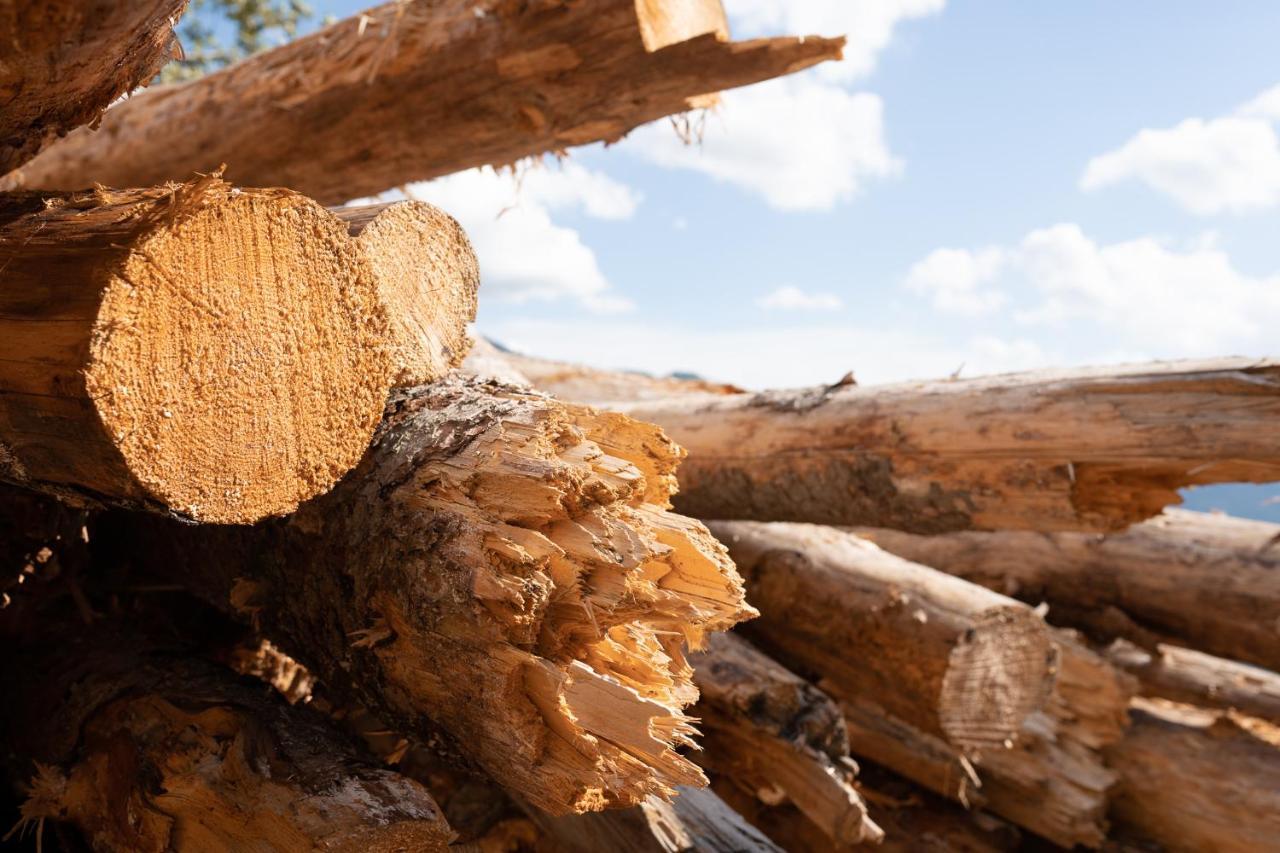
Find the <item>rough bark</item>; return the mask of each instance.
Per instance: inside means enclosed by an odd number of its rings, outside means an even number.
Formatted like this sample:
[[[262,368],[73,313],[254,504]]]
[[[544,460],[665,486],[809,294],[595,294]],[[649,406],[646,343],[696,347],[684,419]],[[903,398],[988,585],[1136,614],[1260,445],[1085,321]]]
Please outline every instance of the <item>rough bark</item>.
[[[850,759],[843,715],[832,699],[733,634],[711,636],[706,649],[690,657],[701,698],[693,713],[703,722],[704,748],[696,757],[703,766],[773,804],[790,800],[837,848],[880,841],[885,833],[869,818],[867,806],[853,784],[857,768]]]
[[[1215,361],[1160,363],[1128,367],[1014,374],[973,380],[922,382],[867,388],[844,384],[809,390],[631,404],[619,408],[640,419],[658,424],[690,452],[682,471],[677,509],[700,518],[773,520],[884,527],[930,534],[974,529],[1111,531],[1151,517],[1178,500],[1180,487],[1219,482],[1266,482],[1280,477],[1280,440],[1273,426],[1280,413],[1280,363],[1227,358]]]
[[[443,731],[443,741],[533,804],[556,814],[632,804],[704,781],[699,769],[673,750],[695,732],[681,709],[697,698],[683,649],[751,614],[728,554],[699,523],[666,512],[678,452],[657,429],[620,416],[562,404],[534,392],[456,378],[394,395],[373,446],[360,466],[330,494],[310,502],[289,519],[246,528],[177,525],[139,514],[101,524],[104,534],[125,534],[117,544],[125,558],[182,576],[213,603],[258,621],[267,636],[314,671],[344,700],[369,707],[408,735]]]
[[[1272,730],[1270,740],[1249,729],[1245,722],[1224,714],[1210,713],[1168,703],[1138,701],[1132,714],[1132,726],[1127,736],[1110,750],[1108,758],[1123,778],[1113,799],[1112,814],[1117,824],[1153,840],[1169,851],[1220,851],[1224,853],[1250,853],[1274,849],[1280,836],[1280,752]]]
[[[396,187],[484,164],[504,165],[526,157],[599,141],[615,141],[640,124],[711,103],[707,94],[780,76],[841,55],[843,39],[779,38],[730,43],[720,0],[598,0],[589,4],[556,0],[444,0],[390,2],[192,83],[152,89],[109,110],[97,132],[81,131],[55,145],[6,180],[10,186],[77,189],[96,182],[114,186],[144,186],[227,163],[229,176],[240,184],[287,186],[331,205]],[[298,141],[306,141],[306,156],[295,156]]]
[[[169,512],[204,521],[245,523],[295,509],[299,502],[326,490],[360,460],[376,425],[390,384],[390,360],[382,342],[387,321],[366,263],[336,218],[310,200],[284,190],[236,190],[215,177],[202,177],[185,184],[117,192],[104,190],[64,196],[18,194],[0,198],[0,478],[84,504],[114,503]]]
[[[57,635],[11,659],[4,709],[10,754],[21,757],[32,778],[22,811],[24,822],[69,821],[81,830],[94,849],[107,851],[296,850],[371,851],[446,850],[452,833],[426,788],[380,767],[331,729],[327,720],[304,706],[295,707],[217,667],[186,656],[184,650],[158,646],[100,623],[95,629]]]
[[[0,155],[0,175],[9,172],[35,156],[44,146],[75,128],[95,121],[115,99],[150,81],[177,48],[173,25],[187,5],[187,0],[137,0],[125,3],[103,0],[13,0],[0,7]]]
[[[350,233],[367,256],[390,321],[388,339],[396,372],[393,383],[400,388],[433,382],[460,364],[471,346],[467,327],[475,320],[480,279],[477,257],[462,227],[444,211],[422,202],[410,201],[396,203],[340,208],[333,211],[347,223]]]
[[[841,683],[841,693],[875,698],[889,713],[969,753],[1007,749],[1027,718],[1046,701],[1053,679],[1053,648],[1048,628],[1034,611],[1022,604],[934,570],[904,561],[850,534],[818,526],[780,523],[712,522],[709,528],[728,548],[763,616],[751,629],[781,661]]]
[[[1193,705],[1235,710],[1250,716],[1280,724],[1280,675],[1270,671],[1191,650],[1162,644],[1152,653],[1123,641],[1118,641],[1106,650],[1107,661],[1135,676],[1140,682],[1142,695],[1162,698]]]
[[[709,790],[683,787],[670,803],[653,797],[631,809],[558,817],[550,817],[531,810],[530,815],[556,847],[569,853],[711,853],[784,853],[782,849]]]
[[[1276,627],[1280,622],[1280,525],[1173,509],[1125,531],[1102,536],[1075,533],[973,532],[921,537],[885,529],[857,531],[889,551],[1033,604],[1048,603],[1050,621],[1079,628],[1103,644],[1120,637],[1153,651],[1161,641],[1280,670],[1280,643],[1276,643]]]

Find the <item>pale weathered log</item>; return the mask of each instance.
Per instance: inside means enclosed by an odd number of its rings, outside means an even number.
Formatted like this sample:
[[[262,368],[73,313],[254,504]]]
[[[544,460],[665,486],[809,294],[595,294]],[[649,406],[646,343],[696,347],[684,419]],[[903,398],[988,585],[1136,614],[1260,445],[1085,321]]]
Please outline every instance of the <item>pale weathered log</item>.
[[[111,503],[152,508],[206,521],[241,523],[291,511],[302,501],[326,490],[359,461],[378,422],[391,380],[391,363],[383,342],[387,321],[367,263],[335,217],[312,201],[285,190],[237,190],[213,176],[157,188],[57,196],[24,193],[0,197],[0,479],[87,504]]]
[[[868,817],[867,806],[853,784],[857,766],[850,760],[843,716],[834,700],[733,634],[710,636],[707,649],[690,656],[701,698],[692,713],[703,722],[704,749],[694,757],[704,766],[756,795],[769,798],[772,804],[789,800],[838,848],[881,841],[885,833]]]
[[[969,753],[1006,749],[1027,718],[1047,700],[1053,680],[1054,656],[1049,629],[1028,606],[937,571],[900,559],[851,534],[820,526],[783,523],[711,522],[710,529],[728,547],[763,618],[750,626],[750,636],[763,638],[769,652],[781,654],[780,661],[841,683],[841,693],[874,698],[891,714]]]
[[[556,847],[569,853],[714,853],[784,853],[782,849],[746,821],[710,790],[685,787],[671,802],[650,798],[634,808],[578,815],[551,817],[531,810],[530,815]]]
[[[1153,840],[1170,853],[1197,853],[1210,850],[1222,853],[1254,853],[1276,849],[1280,836],[1280,742],[1275,727],[1261,732],[1247,720],[1164,702],[1136,700],[1130,732],[1107,753],[1122,779],[1113,798],[1112,815],[1118,826]]]
[[[381,767],[333,730],[328,720],[305,706],[295,707],[215,666],[187,657],[189,650],[157,645],[123,629],[101,625],[45,635],[46,642],[24,648],[6,667],[5,716],[9,755],[21,758],[31,781],[22,810],[23,822],[68,821],[81,830],[95,850],[116,851],[326,850],[345,851],[446,850],[453,833],[426,788]]]
[[[459,366],[471,346],[467,327],[475,320],[480,279],[477,257],[462,227],[444,211],[423,202],[407,201],[396,203],[338,208],[333,211],[347,223],[351,235],[367,256],[390,321],[388,338],[396,371],[395,386],[404,387],[432,382]]]
[[[93,122],[116,98],[148,83],[177,49],[173,25],[187,5],[187,0],[10,0],[0,6],[0,156],[0,175],[21,166],[49,143],[77,127]]]
[[[228,175],[240,184],[290,187],[331,205],[483,164],[505,165],[526,157],[594,142],[617,140],[640,124],[711,103],[708,94],[784,75],[841,55],[843,39],[779,38],[730,43],[720,0],[600,0],[594,2],[482,0],[396,0],[193,82],[150,90],[109,110],[97,132],[76,132],[1,182],[11,186],[78,189],[96,182],[114,186],[141,186],[228,164]]]
[[[1172,509],[1142,524],[1104,536],[1077,533],[971,532],[923,537],[885,529],[858,529],[858,533],[891,552],[1033,604],[1048,603],[1050,621],[1083,629],[1101,643],[1120,637],[1147,648],[1165,642],[1280,670],[1280,525]]]
[[[842,384],[803,391],[637,403],[618,407],[640,419],[659,424],[691,454],[682,471],[678,510],[703,518],[774,520],[885,527],[928,533],[981,529],[1111,531],[1148,518],[1180,500],[1178,490],[1186,486],[1225,482],[1266,482],[1280,479],[1280,364],[1263,360],[1226,359],[1006,375],[972,380],[921,382],[875,387]]]
[[[496,384],[453,378],[394,395],[374,444],[361,465],[332,492],[305,505],[290,519],[244,527],[182,526],[140,513],[102,521],[101,535],[115,535],[123,559],[183,578],[213,603],[259,623],[267,637],[314,671],[344,701],[367,706],[410,737],[444,733],[435,741],[462,754],[532,804],[558,814],[632,804],[704,781],[700,769],[673,750],[695,732],[682,710],[697,698],[683,649],[751,614],[729,556],[700,523],[666,512],[678,452],[655,427]]]
[[[1160,644],[1153,653],[1123,641],[1118,641],[1106,650],[1106,657],[1114,665],[1127,671],[1139,679],[1142,695],[1162,698],[1193,705],[1236,710],[1246,715],[1280,724],[1280,674],[1192,650]]]

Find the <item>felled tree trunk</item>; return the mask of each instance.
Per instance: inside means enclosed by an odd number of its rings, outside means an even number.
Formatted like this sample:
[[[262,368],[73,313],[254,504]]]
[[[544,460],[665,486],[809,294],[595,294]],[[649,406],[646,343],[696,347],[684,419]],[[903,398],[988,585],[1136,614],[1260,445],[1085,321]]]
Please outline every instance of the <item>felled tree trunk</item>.
[[[395,395],[364,463],[327,496],[311,501],[290,519],[249,528],[192,528],[141,515],[115,518],[100,525],[104,537],[115,531],[123,558],[187,580],[213,603],[257,621],[272,640],[315,672],[342,698],[370,708],[409,736],[442,730],[443,740],[526,800],[555,814],[637,803],[704,780],[699,769],[673,750],[695,731],[682,709],[697,697],[683,650],[752,613],[726,552],[699,523],[666,512],[678,452],[655,428],[615,415],[557,403],[537,393],[456,378]]]
[[[1195,651],[1161,644],[1153,653],[1119,640],[1106,650],[1106,657],[1114,665],[1129,672],[1139,680],[1142,694],[1199,706],[1235,710],[1247,715],[1280,724],[1280,674]]]
[[[885,835],[868,815],[867,806],[852,783],[857,771],[849,757],[844,720],[835,701],[733,634],[711,636],[706,649],[690,657],[701,698],[693,713],[703,722],[705,741],[697,760],[708,768],[758,796],[791,801],[838,849],[860,843],[877,843]]]
[[[809,390],[631,404],[620,408],[638,418],[659,424],[691,454],[682,469],[677,510],[702,518],[796,521],[885,527],[932,534],[975,529],[1111,531],[1148,518],[1180,500],[1177,491],[1184,486],[1224,482],[1266,482],[1280,477],[1280,443],[1274,425],[1280,414],[1280,363],[1226,359],[1085,370],[1018,374],[963,381],[945,381],[862,388],[844,384]]]
[[[423,202],[407,202],[339,208],[333,211],[348,224],[349,231],[369,260],[382,302],[386,306],[390,321],[388,338],[396,371],[393,384],[401,388],[435,381],[460,364],[471,346],[467,327],[475,320],[480,279],[477,257],[462,227],[444,211]]]
[[[173,25],[187,5],[187,0],[135,0],[126,4],[109,0],[12,0],[0,7],[0,105],[0,175],[11,171],[37,154],[44,146],[77,127],[93,122],[115,99],[149,82],[177,48]]]
[[[893,556],[850,534],[821,526],[746,522],[711,522],[710,529],[730,550],[763,617],[750,628],[782,662],[840,683],[842,693],[875,698],[892,715],[971,754],[1007,749],[1028,717],[1046,701],[1053,681],[1054,655],[1048,628],[1031,608],[987,590]]]
[[[506,165],[522,158],[594,142],[616,140],[640,124],[711,103],[706,94],[779,76],[840,56],[843,39],[782,38],[730,43],[720,0],[601,0],[587,4],[551,0],[517,3],[506,0],[415,0],[385,4],[191,83],[153,89],[108,111],[98,132],[82,131],[52,147],[7,180],[11,186],[78,189],[95,182],[116,186],[148,185],[227,163],[229,176],[241,184],[290,187],[331,205],[483,164]],[[298,140],[305,140],[307,156],[294,156]]]
[[[101,625],[62,633],[11,658],[3,708],[10,754],[24,759],[31,779],[22,813],[23,822],[68,821],[80,829],[96,851],[224,850],[445,850],[453,834],[426,788],[381,767],[332,730],[328,720],[304,706],[295,707],[217,667],[184,656],[184,650],[155,645]]]
[[[1112,813],[1117,824],[1159,843],[1164,850],[1245,853],[1273,849],[1280,834],[1280,751],[1274,727],[1264,737],[1232,717],[1163,702],[1137,702],[1129,734],[1111,749],[1108,758],[1122,778],[1113,801]]]
[[[887,550],[1033,604],[1049,603],[1049,620],[1080,628],[1102,643],[1120,637],[1152,650],[1161,641],[1280,670],[1280,643],[1276,643],[1276,625],[1280,623],[1280,525],[1180,510],[1168,510],[1148,522],[1103,537],[1076,533],[967,532],[938,536],[917,536],[884,529],[858,531]]]
[[[310,200],[283,190],[239,190],[212,176],[184,184],[117,192],[104,190],[65,196],[18,194],[0,200],[0,479],[82,503],[147,507],[204,521],[242,523],[290,511],[301,501],[325,491],[360,459],[376,425],[390,384],[390,361],[383,345],[386,317],[366,263],[336,218]]]

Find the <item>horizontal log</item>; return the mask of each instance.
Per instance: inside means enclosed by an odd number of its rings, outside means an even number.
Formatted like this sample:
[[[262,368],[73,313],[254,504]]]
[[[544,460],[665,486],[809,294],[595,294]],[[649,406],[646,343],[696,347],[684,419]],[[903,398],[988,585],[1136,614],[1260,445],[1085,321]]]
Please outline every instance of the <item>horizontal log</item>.
[[[1103,644],[1120,637],[1152,650],[1160,641],[1280,670],[1280,643],[1274,642],[1280,618],[1280,525],[1173,509],[1143,524],[1101,537],[1081,533],[970,532],[924,537],[885,529],[857,531],[886,550],[1033,604],[1048,603],[1050,621],[1079,628]]]
[[[673,750],[695,733],[683,709],[697,698],[683,649],[751,614],[729,556],[701,525],[666,511],[678,453],[655,427],[496,384],[452,378],[394,395],[367,458],[334,491],[305,505],[292,518],[248,527],[185,526],[141,514],[105,517],[96,528],[130,564],[183,579],[208,600],[260,625],[270,639],[320,677],[340,700],[369,707],[396,729],[467,758],[537,807],[559,814],[635,804],[704,781],[698,768]]]
[[[843,716],[834,700],[772,660],[734,634],[710,636],[707,647],[689,658],[701,696],[693,712],[702,722],[706,742],[695,758],[704,766],[747,790],[774,802],[791,801],[826,837],[836,849],[864,843],[878,843],[885,835],[868,815],[868,808],[853,783],[857,767],[850,761]]]
[[[426,788],[383,768],[334,731],[326,718],[304,706],[295,707],[222,669],[190,657],[190,650],[151,642],[114,623],[100,623],[91,629],[62,630],[12,656],[5,673],[7,755],[18,757],[31,780],[22,812],[22,822],[69,821],[100,851],[235,850],[446,850],[453,833]]]
[[[148,83],[178,49],[173,27],[189,0],[135,0],[126,4],[109,0],[15,0],[0,8],[0,102],[0,176],[17,168],[57,138],[78,127],[95,121],[114,100]]]
[[[850,534],[819,526],[781,523],[710,522],[710,529],[728,548],[763,616],[748,628],[780,662],[840,683],[842,693],[875,698],[889,713],[967,753],[1007,749],[1027,718],[1046,701],[1053,681],[1053,646],[1044,621],[1027,606],[972,584],[898,558]]]
[[[523,3],[464,0],[396,0],[190,83],[154,88],[107,111],[98,130],[73,133],[0,183],[16,187],[80,189],[96,182],[112,186],[141,186],[227,165],[228,175],[240,184],[290,187],[330,205],[476,166],[511,164],[523,158],[599,141],[613,142],[641,124],[708,104],[708,94],[784,75],[840,56],[844,39],[779,38],[730,43],[720,0],[601,0],[588,4],[550,0]],[[299,143],[305,143],[306,156],[294,156]]]
[[[844,384],[806,390],[626,404],[618,409],[658,425],[689,451],[676,509],[701,518],[772,520],[883,527],[931,534],[969,530],[1114,531],[1145,519],[1180,501],[1179,488],[1225,482],[1267,482],[1280,479],[1280,439],[1272,427],[1280,413],[1280,364],[1263,360],[1226,359],[1006,375],[970,380],[919,382],[873,387]]]
[[[336,208],[333,212],[342,219],[368,259],[390,322],[388,339],[395,368],[394,385],[405,387],[433,382],[460,365],[471,345],[467,328],[475,320],[480,276],[476,253],[461,226],[445,212],[421,201]]]
[[[1167,699],[1192,705],[1236,710],[1246,715],[1280,724],[1280,674],[1195,651],[1162,644],[1153,653],[1122,641],[1118,641],[1106,650],[1106,657],[1114,665],[1134,675],[1140,682],[1142,695]]]
[[[1130,733],[1110,750],[1107,758],[1122,776],[1111,811],[1119,827],[1156,842],[1162,849],[1176,853],[1211,850],[1226,853],[1253,853],[1274,848],[1280,835],[1280,743],[1276,728],[1260,733],[1230,715],[1203,712],[1170,703],[1140,701],[1135,705]]]
[[[359,461],[378,421],[391,380],[391,362],[383,344],[387,320],[367,264],[335,217],[308,199],[288,191],[237,189],[210,175],[179,185],[66,195],[16,194],[0,198],[0,479],[84,504],[144,507],[203,521],[241,523],[291,511],[299,502],[325,491]]]

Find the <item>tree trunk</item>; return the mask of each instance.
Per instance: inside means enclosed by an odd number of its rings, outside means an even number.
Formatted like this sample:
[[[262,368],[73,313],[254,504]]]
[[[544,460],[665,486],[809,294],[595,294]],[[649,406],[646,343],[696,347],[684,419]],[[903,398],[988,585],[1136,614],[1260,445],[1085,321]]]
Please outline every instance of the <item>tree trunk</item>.
[[[1167,703],[1138,702],[1132,714],[1132,726],[1127,736],[1109,751],[1109,760],[1122,776],[1111,811],[1117,824],[1159,843],[1163,849],[1173,853],[1211,850],[1220,853],[1251,853],[1274,849],[1280,836],[1280,752],[1273,728],[1263,737],[1230,716],[1204,712]]]
[[[1233,709],[1250,716],[1280,724],[1280,674],[1195,651],[1162,644],[1152,653],[1122,641],[1118,641],[1105,652],[1108,660],[1116,666],[1129,672],[1140,680],[1141,694],[1204,707]]]
[[[270,639],[314,671],[344,700],[369,707],[409,736],[444,732],[434,741],[456,750],[536,806],[557,814],[633,804],[704,780],[698,768],[673,750],[695,732],[681,709],[697,699],[683,645],[699,646],[708,631],[726,629],[753,612],[744,602],[741,584],[725,551],[699,523],[666,512],[678,452],[657,429],[620,416],[557,403],[541,394],[456,378],[394,395],[374,444],[361,465],[330,494],[310,502],[289,519],[248,528],[177,525],[140,514],[101,522],[102,536],[116,534],[122,558],[182,577],[212,602],[259,622]]]
[[[683,468],[677,509],[697,517],[878,526],[930,534],[976,529],[1111,531],[1150,517],[1180,500],[1176,491],[1185,486],[1223,482],[1267,482],[1280,478],[1280,438],[1273,426],[1280,415],[1280,363],[1225,359],[1116,368],[1029,373],[977,379],[862,388],[845,384],[816,389],[632,404],[619,408],[640,419],[657,423],[690,452]]]
[[[12,171],[36,155],[44,146],[77,127],[93,122],[115,99],[149,82],[174,53],[177,45],[172,26],[185,8],[188,0],[136,0],[124,4],[113,0],[11,0],[0,9],[0,115],[0,175]]]
[[[705,738],[703,751],[696,756],[700,763],[751,793],[792,802],[825,836],[836,849],[856,844],[878,842],[885,835],[868,816],[867,806],[852,783],[856,772],[849,756],[844,721],[836,702],[735,635],[725,634],[710,637],[707,648],[690,657],[701,698],[693,713],[702,720]]]
[[[333,209],[343,219],[370,262],[380,295],[390,317],[389,341],[396,370],[394,385],[406,387],[433,382],[460,365],[471,345],[467,327],[475,320],[480,279],[478,261],[463,228],[444,211],[423,202],[409,201],[396,203]]]
[[[1280,624],[1280,525],[1172,509],[1150,521],[1104,537],[1074,533],[1043,534],[1011,532],[963,533],[926,537],[879,529],[858,532],[891,552],[1031,603],[1048,602],[1050,621],[1080,628],[1102,643],[1121,637],[1151,650],[1161,641],[1280,670],[1280,643],[1276,643],[1276,626]]]
[[[360,459],[377,423],[390,382],[390,362],[382,342],[387,321],[367,265],[337,220],[313,202],[284,190],[235,190],[215,177],[202,177],[183,185],[60,196],[20,194],[0,200],[0,479],[87,504],[110,503],[161,510],[203,521],[241,523],[293,510],[299,502],[327,490]]]
[[[844,39],[782,38],[729,43],[721,0],[600,0],[587,4],[557,0],[443,0],[388,3],[188,84],[155,88],[108,111],[98,132],[81,131],[54,146],[6,180],[12,186],[79,189],[95,182],[116,186],[147,185],[228,164],[228,175],[241,184],[290,187],[330,205],[476,166],[510,164],[527,157],[599,141],[615,141],[640,124],[711,103],[706,94],[787,74],[840,55]],[[305,141],[306,156],[294,156],[298,142]]]
[[[850,534],[820,526],[747,522],[712,522],[711,531],[728,546],[763,617],[749,629],[783,662],[841,683],[841,693],[875,698],[889,713],[969,753],[1005,750],[1029,716],[1045,702],[1052,684],[1053,650],[1048,628],[1032,609],[985,589],[897,558]]]
[[[78,827],[96,850],[127,852],[225,850],[284,851],[319,849],[359,853],[370,850],[445,850],[453,834],[425,787],[380,767],[332,729],[328,720],[305,706],[291,707],[274,695],[215,666],[187,657],[185,650],[156,645],[123,630],[100,625],[50,637],[11,659],[4,707],[11,754],[20,757],[31,780],[22,821],[66,820]]]

